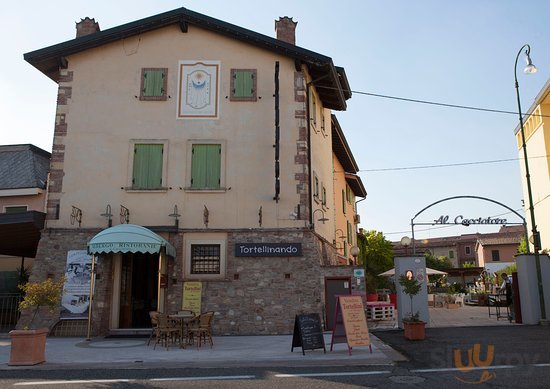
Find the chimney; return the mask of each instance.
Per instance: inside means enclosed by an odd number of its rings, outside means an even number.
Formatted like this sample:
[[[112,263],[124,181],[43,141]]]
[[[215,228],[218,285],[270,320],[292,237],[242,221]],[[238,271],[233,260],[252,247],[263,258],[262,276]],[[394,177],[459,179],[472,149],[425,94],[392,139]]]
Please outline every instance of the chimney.
[[[275,21],[275,28],[277,40],[278,39],[288,43],[295,45],[295,31],[297,23],[290,18],[286,16],[284,16]]]
[[[100,30],[99,24],[92,18],[86,17],[76,24],[76,29],[77,31],[76,36],[77,38],[91,34],[97,32],[101,31]]]

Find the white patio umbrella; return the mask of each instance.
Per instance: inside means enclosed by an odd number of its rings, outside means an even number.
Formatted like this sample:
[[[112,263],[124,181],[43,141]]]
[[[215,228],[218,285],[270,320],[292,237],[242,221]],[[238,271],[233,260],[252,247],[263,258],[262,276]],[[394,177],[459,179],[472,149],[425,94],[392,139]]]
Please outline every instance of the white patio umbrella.
[[[426,267],[426,274],[429,275],[447,275],[448,273],[434,269]],[[394,276],[395,274],[395,268],[393,268],[389,270],[379,274],[377,275],[381,276]]]

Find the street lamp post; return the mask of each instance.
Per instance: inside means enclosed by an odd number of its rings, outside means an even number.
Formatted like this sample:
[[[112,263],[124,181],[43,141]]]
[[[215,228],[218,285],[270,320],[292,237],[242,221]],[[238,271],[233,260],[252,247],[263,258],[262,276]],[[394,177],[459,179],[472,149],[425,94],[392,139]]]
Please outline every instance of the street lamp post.
[[[546,313],[541,271],[539,251],[541,247],[540,237],[535,220],[535,216],[530,175],[523,120],[519,90],[519,84],[517,78],[517,66],[518,60],[523,50],[525,50],[527,65],[523,71],[527,74],[536,73],[537,69],[533,64],[530,57],[530,46],[526,44],[520,48],[516,57],[514,68],[515,85],[520,123],[520,128],[523,153],[525,168],[525,172],[531,224],[534,251],[536,267],[538,287],[541,316],[541,323],[546,322]],[[529,240],[526,236],[527,246],[529,249]]]

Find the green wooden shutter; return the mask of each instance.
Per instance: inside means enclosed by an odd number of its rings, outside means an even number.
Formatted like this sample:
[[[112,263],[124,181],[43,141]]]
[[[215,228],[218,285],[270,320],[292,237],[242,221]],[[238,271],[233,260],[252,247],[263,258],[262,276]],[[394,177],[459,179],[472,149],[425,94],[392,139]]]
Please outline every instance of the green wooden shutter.
[[[163,144],[135,144],[134,149],[133,178],[133,187],[137,189],[147,189],[160,188],[162,184],[163,154]]]
[[[345,190],[342,190],[342,210],[345,215],[346,212],[346,203]]]
[[[148,70],[144,71],[144,75],[143,86],[144,84],[143,92],[143,96],[148,97],[159,97],[164,95],[164,89],[163,91],[164,82],[164,70]]]
[[[254,76],[253,71],[247,70],[238,70],[234,72],[234,97],[253,97],[254,93]]]
[[[217,144],[194,144],[192,148],[192,176],[191,187],[198,189],[216,189],[220,187],[221,157],[221,145]]]

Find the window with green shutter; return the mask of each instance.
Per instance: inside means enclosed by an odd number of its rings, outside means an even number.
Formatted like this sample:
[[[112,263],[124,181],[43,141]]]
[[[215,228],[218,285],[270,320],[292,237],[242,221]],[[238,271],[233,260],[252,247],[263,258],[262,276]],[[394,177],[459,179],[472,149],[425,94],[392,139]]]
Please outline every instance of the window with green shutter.
[[[317,107],[315,95],[311,89],[310,92],[310,96],[309,94],[310,102],[310,114],[309,112],[311,124],[315,127],[317,122]]]
[[[231,90],[230,101],[257,101],[257,71],[254,69],[231,69]]]
[[[221,144],[193,144],[192,147],[191,186],[192,189],[220,189],[221,183]]]
[[[345,190],[342,190],[342,211],[345,215],[346,213],[346,197]]]
[[[166,100],[167,92],[167,68],[142,68],[141,86],[140,95],[140,100],[158,100]]]
[[[25,206],[4,206],[6,207],[4,209],[5,213],[19,213],[26,212],[28,208],[27,208],[26,204]]]
[[[134,147],[133,170],[132,189],[159,189],[162,187],[163,165],[163,158],[164,144],[135,144]]]

